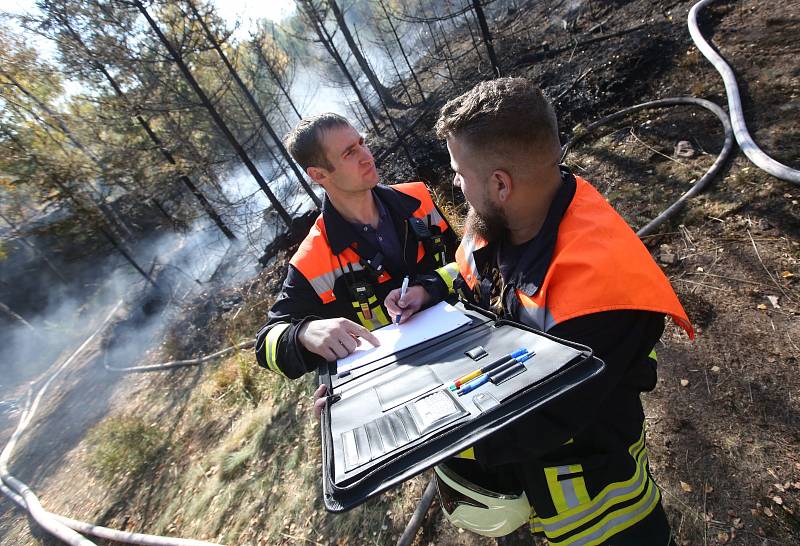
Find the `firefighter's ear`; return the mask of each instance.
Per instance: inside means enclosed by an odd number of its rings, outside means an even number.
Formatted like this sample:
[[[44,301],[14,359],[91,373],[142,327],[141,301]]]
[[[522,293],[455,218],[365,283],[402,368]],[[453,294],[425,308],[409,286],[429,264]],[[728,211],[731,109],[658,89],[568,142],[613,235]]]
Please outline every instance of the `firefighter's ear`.
[[[509,199],[514,188],[514,181],[508,172],[502,169],[496,169],[491,176],[491,183],[497,199],[499,203],[504,203]]]
[[[311,180],[321,185],[327,179],[328,175],[327,171],[322,168],[312,166],[307,168],[306,171]]]

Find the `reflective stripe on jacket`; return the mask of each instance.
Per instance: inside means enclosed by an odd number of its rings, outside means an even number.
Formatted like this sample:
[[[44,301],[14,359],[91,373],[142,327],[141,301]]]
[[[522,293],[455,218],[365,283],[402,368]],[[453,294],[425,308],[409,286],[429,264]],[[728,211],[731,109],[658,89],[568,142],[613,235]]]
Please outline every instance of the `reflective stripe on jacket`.
[[[317,219],[309,234],[300,246],[290,262],[310,283],[325,304],[335,300],[334,285],[337,279],[351,270],[360,271],[365,269],[360,263],[360,257],[352,248],[348,248],[338,255],[333,254],[327,241],[325,224],[321,215]],[[440,231],[444,232],[448,226],[436,207],[424,183],[419,182],[392,185],[392,188],[420,200],[420,205],[412,216],[425,220],[427,225],[439,227]],[[418,242],[417,262],[421,261],[425,254],[423,244]],[[380,284],[387,281],[392,277],[385,270],[377,280]]]
[[[282,291],[270,310],[268,322],[257,333],[255,351],[258,365],[292,378],[317,369],[322,357],[307,353],[297,341],[296,333],[301,321],[342,317],[363,325],[371,330],[389,323],[391,319],[383,306],[386,295],[394,288],[399,288],[404,275],[430,274],[445,261],[452,258],[457,243],[454,233],[440,213],[423,183],[417,182],[378,187],[372,190],[388,212],[401,244],[402,258],[396,266],[400,269],[385,270],[377,277],[362,265],[362,258],[372,259],[365,246],[361,249],[366,255],[357,254],[359,237],[352,227],[332,206],[326,196],[323,205],[323,211],[291,260]],[[432,232],[441,232],[445,252],[427,252],[426,244],[409,229],[409,218],[420,218]],[[363,297],[355,299],[352,288],[356,288]]]

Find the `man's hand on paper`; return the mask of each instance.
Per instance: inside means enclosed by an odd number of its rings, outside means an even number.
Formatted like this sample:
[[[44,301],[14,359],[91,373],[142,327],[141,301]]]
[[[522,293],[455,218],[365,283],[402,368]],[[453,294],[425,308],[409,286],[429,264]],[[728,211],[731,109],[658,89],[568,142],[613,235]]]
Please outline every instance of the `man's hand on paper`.
[[[326,404],[327,400],[327,385],[321,384],[314,393],[313,398],[314,402],[313,403],[315,417],[319,420],[322,412]]]
[[[384,303],[387,310],[392,317],[400,316],[399,323],[404,323],[415,313],[419,311],[422,307],[429,303],[431,298],[427,291],[421,285],[408,288],[404,297],[400,299],[401,289],[392,290],[387,296]]]
[[[328,361],[335,361],[352,353],[361,343],[361,338],[365,339],[374,346],[380,345],[380,341],[364,327],[344,318],[334,318],[332,319],[323,319],[311,321],[303,325],[298,333],[298,340],[308,351],[320,355]]]

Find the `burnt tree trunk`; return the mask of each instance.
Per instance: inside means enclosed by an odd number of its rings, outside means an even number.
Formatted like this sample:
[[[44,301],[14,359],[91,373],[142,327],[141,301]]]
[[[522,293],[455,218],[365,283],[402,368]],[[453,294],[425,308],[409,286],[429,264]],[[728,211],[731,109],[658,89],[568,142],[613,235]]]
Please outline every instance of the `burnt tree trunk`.
[[[274,208],[280,215],[286,226],[290,228],[292,219],[281,203],[277,200],[267,183],[245,151],[230,130],[186,65],[178,52],[162,32],[140,0],[133,0],[133,3],[146,19],[148,24],[168,51],[184,77],[195,92],[203,105],[207,109],[213,120],[235,151],[267,197]]]
[[[262,64],[266,66],[272,78],[278,86],[284,95],[298,119],[302,119],[302,115],[297,107],[294,103],[288,91],[285,87],[281,79],[274,69],[271,64],[262,51],[260,44],[257,43],[254,37],[251,42],[251,45],[257,54]]]
[[[493,70],[498,77],[502,76],[499,63],[492,44],[492,38],[482,7],[480,0],[472,0],[473,6],[479,25]]]
[[[200,14],[191,0],[185,0],[193,15],[201,26],[209,42],[218,54],[232,77],[254,111],[280,152],[292,169],[298,181],[318,208],[323,204],[312,189],[275,132],[252,94],[228,59],[204,19]]]
[[[390,90],[382,84],[373,71],[355,41],[346,23],[344,16],[335,0],[329,0],[328,2],[343,36],[359,66],[366,76],[371,85],[375,90],[381,100],[388,106],[394,108],[405,108],[407,107],[395,99],[392,95]]]
[[[422,101],[426,99],[420,83],[414,70],[410,62],[400,39],[383,0],[378,0],[379,4],[381,7],[402,55],[407,66],[414,80]]]
[[[356,95],[370,121],[374,131],[378,135],[383,135],[372,112],[350,72],[333,43],[332,38],[328,32],[313,5],[307,1],[302,1],[301,3],[320,41],[339,67]]]

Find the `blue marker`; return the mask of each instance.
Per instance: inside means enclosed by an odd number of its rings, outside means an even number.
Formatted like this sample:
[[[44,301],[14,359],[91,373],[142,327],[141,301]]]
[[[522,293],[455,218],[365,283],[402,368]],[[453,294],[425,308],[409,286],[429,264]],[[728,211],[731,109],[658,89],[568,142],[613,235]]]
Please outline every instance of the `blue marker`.
[[[497,385],[501,383],[505,380],[525,370],[524,362],[534,356],[533,353],[528,353],[511,364],[495,370],[489,374],[489,379],[493,384]]]
[[[458,378],[454,382],[449,388],[452,392],[460,388],[460,387],[473,379],[509,363],[516,362],[518,358],[529,352],[524,347],[512,353],[502,357],[485,366]]]
[[[458,396],[462,396],[474,390],[483,385],[489,381],[489,374],[485,374],[471,381],[464,385],[461,389],[457,391]]]

